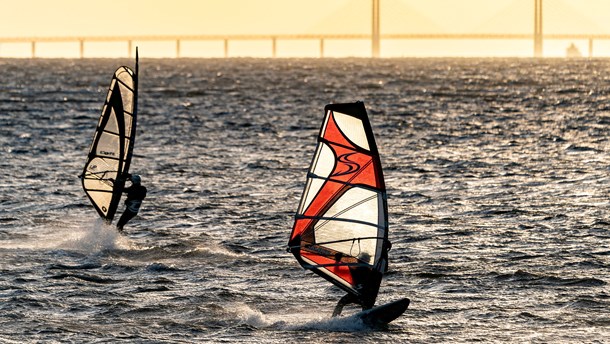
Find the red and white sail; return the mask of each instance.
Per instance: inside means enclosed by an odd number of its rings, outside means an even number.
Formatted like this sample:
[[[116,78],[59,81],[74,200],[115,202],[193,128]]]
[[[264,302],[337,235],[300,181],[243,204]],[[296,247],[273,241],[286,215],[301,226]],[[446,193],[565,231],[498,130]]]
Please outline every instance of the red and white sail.
[[[325,107],[325,116],[318,139],[318,145],[307,176],[307,181],[296,216],[288,247],[303,267],[311,270],[345,290],[373,304],[377,295],[382,275],[387,269],[388,231],[387,198],[379,155],[369,120],[363,103],[332,104]]]

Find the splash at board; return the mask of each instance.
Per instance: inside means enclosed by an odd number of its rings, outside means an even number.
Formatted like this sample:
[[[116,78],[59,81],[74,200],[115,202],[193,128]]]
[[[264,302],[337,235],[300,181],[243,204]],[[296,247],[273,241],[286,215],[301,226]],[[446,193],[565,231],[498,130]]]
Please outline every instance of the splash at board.
[[[90,148],[81,177],[83,189],[99,215],[107,224],[111,224],[117,210],[125,185],[133,153],[136,131],[138,87],[138,53],[136,47],[136,55],[135,72],[127,66],[120,67],[115,71]]]
[[[363,102],[339,104],[330,104],[325,107],[325,116],[318,138],[318,144],[308,172],[306,185],[295,217],[295,221],[287,249],[292,253],[303,268],[310,270],[348,293],[349,297],[357,300],[367,309],[352,316],[371,326],[382,326],[394,320],[405,312],[409,304],[409,299],[401,299],[385,305],[373,307],[378,294],[382,278],[388,267],[388,252],[391,246],[388,237],[387,197],[380,159],[370,123]]]

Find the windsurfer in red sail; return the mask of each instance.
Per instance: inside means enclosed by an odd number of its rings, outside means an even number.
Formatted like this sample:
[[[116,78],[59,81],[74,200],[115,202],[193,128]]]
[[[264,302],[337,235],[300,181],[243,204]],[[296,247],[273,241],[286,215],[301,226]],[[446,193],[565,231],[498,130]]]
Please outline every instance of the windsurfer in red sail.
[[[126,208],[124,212],[119,220],[117,224],[117,228],[119,232],[122,232],[125,224],[134,217],[138,214],[141,205],[143,200],[146,196],[147,191],[146,187],[141,185],[141,180],[140,176],[135,174],[134,175],[126,174],[132,184],[130,187],[124,189],[122,192],[127,193],[127,198],[125,201]]]

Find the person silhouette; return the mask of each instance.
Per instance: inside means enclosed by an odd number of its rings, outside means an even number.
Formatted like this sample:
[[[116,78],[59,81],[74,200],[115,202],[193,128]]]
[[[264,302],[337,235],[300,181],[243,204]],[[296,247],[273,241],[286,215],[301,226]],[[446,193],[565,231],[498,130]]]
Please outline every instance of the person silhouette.
[[[374,291],[365,289],[360,291],[360,295],[350,292],[349,292],[339,300],[333,312],[332,317],[340,316],[344,307],[349,304],[355,304],[361,306],[363,311],[374,307],[377,290]],[[392,245],[390,241],[386,239],[380,261],[381,271],[376,274],[371,274],[371,268],[357,268],[352,270],[353,275],[363,274],[367,279],[375,278],[381,280],[383,273],[387,272],[388,266],[388,251],[391,249]],[[366,252],[362,252],[356,257],[359,261],[369,264],[372,257]],[[343,256],[339,251],[335,256],[335,261],[340,262]]]
[[[127,176],[131,182],[131,186],[124,189],[123,192],[127,194],[125,202],[126,207],[116,226],[119,232],[122,232],[125,224],[138,214],[141,205],[144,198],[146,197],[147,191],[146,187],[141,185],[141,180],[140,176],[136,174],[132,175],[127,174]]]

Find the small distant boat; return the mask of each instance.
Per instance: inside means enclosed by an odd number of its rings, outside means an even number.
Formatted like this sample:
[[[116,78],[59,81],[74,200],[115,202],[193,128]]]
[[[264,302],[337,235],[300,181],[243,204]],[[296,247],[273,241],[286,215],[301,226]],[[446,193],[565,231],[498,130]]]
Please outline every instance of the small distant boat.
[[[582,57],[582,55],[581,53],[574,43],[571,43],[569,47],[566,50],[566,57],[571,58],[577,58]]]
[[[362,102],[339,104],[330,104],[325,107],[325,117],[319,133],[317,148],[310,166],[305,187],[295,217],[295,221],[287,248],[295,257],[302,267],[312,271],[370,306],[374,305],[380,286],[382,277],[388,266],[388,252],[391,245],[388,239],[388,218],[386,189],[379,155],[365,107]],[[354,315],[367,324],[384,325],[400,316],[408,307],[410,301],[406,298],[361,312]]]
[[[110,84],[109,90],[98,123],[81,177],[83,189],[101,218],[107,223],[111,223],[118,207],[125,184],[125,177],[128,173],[132,157],[136,133],[138,86],[138,53],[136,48],[135,72],[127,66],[119,67],[115,72]]]

